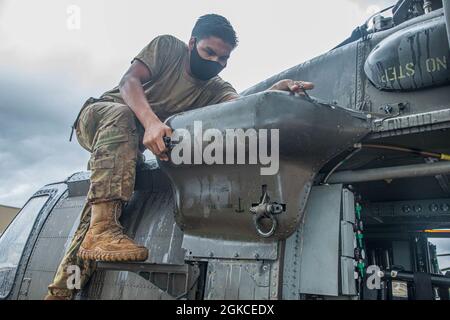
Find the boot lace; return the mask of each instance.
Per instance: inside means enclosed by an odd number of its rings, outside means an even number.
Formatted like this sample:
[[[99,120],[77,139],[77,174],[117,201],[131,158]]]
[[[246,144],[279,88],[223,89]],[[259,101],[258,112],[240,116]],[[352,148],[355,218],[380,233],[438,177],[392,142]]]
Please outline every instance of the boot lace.
[[[124,232],[124,228],[120,223],[118,220],[118,212],[120,212],[121,208],[118,207],[122,205],[120,204],[118,204],[115,206],[114,219],[115,224],[112,229],[111,227],[111,232],[115,239],[116,238],[117,239],[119,243],[123,241],[121,240],[132,241],[130,237],[127,236]]]

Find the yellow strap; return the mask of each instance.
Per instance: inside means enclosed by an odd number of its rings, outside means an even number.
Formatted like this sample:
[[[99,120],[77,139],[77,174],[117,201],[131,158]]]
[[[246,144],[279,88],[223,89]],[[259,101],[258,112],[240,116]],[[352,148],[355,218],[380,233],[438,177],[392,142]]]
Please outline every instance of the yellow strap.
[[[443,160],[450,161],[450,155],[448,154],[441,154],[441,160]]]

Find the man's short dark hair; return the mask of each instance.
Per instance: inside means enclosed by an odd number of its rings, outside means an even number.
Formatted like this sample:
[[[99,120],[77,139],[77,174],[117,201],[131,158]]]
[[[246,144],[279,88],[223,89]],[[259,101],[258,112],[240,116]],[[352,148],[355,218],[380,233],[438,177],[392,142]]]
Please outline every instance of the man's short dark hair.
[[[235,31],[228,20],[224,17],[216,14],[208,14],[200,17],[197,21],[193,29],[192,33],[192,37],[195,37],[199,40],[207,38],[211,36],[217,37],[221,39],[225,42],[233,46],[233,48],[237,46],[238,42],[237,36]]]

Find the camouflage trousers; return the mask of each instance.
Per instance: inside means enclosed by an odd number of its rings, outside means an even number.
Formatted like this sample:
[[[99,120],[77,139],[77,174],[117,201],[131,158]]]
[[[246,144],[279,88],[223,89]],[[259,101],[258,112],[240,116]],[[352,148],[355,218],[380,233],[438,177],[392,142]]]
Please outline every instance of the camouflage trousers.
[[[89,279],[94,270],[95,263],[91,261],[83,261],[77,257],[78,250],[89,228],[91,213],[91,204],[115,200],[129,201],[134,190],[136,167],[138,161],[143,161],[141,150],[145,150],[141,143],[144,131],[131,109],[125,105],[113,102],[96,102],[84,106],[75,127],[78,143],[92,154],[87,168],[91,170],[90,188],[87,197],[87,201],[82,212],[79,225],[75,233],[70,245],[57,270],[53,283],[48,286],[49,294],[61,296],[72,297],[75,289],[71,285],[68,289],[68,283],[73,277],[73,270],[68,268],[72,266],[78,266],[80,271],[78,282],[82,288]]]

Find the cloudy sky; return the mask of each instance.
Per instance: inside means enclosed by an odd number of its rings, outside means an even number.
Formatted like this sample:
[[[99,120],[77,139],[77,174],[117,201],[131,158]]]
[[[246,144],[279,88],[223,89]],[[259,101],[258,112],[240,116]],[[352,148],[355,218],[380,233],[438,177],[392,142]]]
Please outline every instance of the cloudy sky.
[[[228,67],[222,74],[239,92],[272,75],[327,51],[343,40],[374,11],[396,2],[385,0],[347,0],[239,1],[235,0],[219,1],[185,0],[176,1],[130,0],[126,1],[96,0],[40,0],[36,1],[14,0],[0,0],[0,204],[20,207],[40,187],[47,183],[63,180],[72,173],[85,169],[88,155],[76,142],[68,143],[69,128],[83,102],[90,96],[96,96],[116,85],[132,59],[151,39],[160,34],[172,34],[187,42],[196,18],[207,13],[216,13],[224,15],[231,21],[239,36],[240,44],[233,54]],[[73,29],[72,4],[80,9],[79,29]]]

